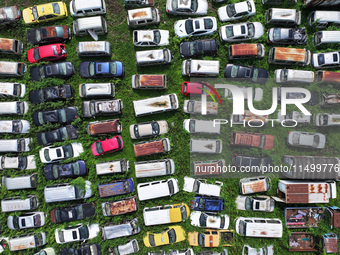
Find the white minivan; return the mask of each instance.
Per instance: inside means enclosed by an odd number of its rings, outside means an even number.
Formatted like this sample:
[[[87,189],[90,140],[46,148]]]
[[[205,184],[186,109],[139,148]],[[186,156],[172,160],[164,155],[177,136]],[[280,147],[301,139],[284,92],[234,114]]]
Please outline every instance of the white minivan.
[[[193,192],[199,195],[214,196],[219,197],[221,192],[221,187],[223,186],[223,182],[215,181],[215,184],[211,184],[207,183],[207,180],[201,179],[197,179],[185,176],[184,179],[184,185],[183,190],[187,192]]]
[[[273,218],[254,218],[238,217],[236,220],[235,229],[236,227],[236,232],[242,236],[250,237],[271,238],[280,238],[282,237],[283,229],[282,223],[280,219]]]
[[[30,249],[45,245],[46,243],[46,233],[44,232],[39,232],[35,233],[31,232],[33,233],[28,233],[18,236],[15,237],[8,240],[9,250],[12,251],[17,251],[21,250]]]
[[[171,159],[159,159],[161,160],[141,161],[135,162],[135,170],[136,178],[142,178],[160,176],[168,175],[176,173],[175,172],[175,165],[173,160]]]
[[[117,159],[119,160],[108,161],[97,163],[95,166],[97,175],[102,175],[118,173],[124,173],[128,171],[129,167],[129,161],[125,159]]]
[[[184,60],[182,63],[182,75],[189,76],[210,76],[214,77],[219,75],[219,61],[217,60],[196,60],[190,59],[188,60]]]
[[[2,200],[1,201],[1,208],[2,212],[6,212],[25,211],[34,210],[38,208],[39,203],[38,198],[36,195],[30,195],[22,199],[22,198],[18,196],[14,197],[9,197]]]
[[[37,173],[33,173],[35,174],[30,174],[17,177],[14,177],[2,176],[2,183],[6,188],[8,190],[29,189],[38,187],[37,186],[37,177],[38,177]]]
[[[141,201],[159,198],[162,197],[170,197],[175,194],[179,192],[178,181],[173,178],[169,178],[171,179],[150,182],[144,183],[139,183],[137,186],[137,191],[140,202]]]
[[[144,223],[147,226],[166,224],[174,223],[183,222],[188,218],[190,210],[188,206],[186,204],[182,203],[180,204],[167,205],[161,206],[157,206],[149,208],[147,207],[143,209],[143,213]]]
[[[19,134],[28,132],[30,128],[30,125],[28,121],[26,120],[0,120],[0,134],[3,133]]]
[[[18,139],[4,139],[0,140],[0,152],[26,152],[30,151],[30,147],[29,146],[32,141],[32,139],[30,138],[20,138]]]
[[[105,0],[72,0],[70,3],[70,10],[71,16],[76,17],[88,16],[95,15],[99,15],[106,14],[106,9]]]
[[[16,83],[4,82],[0,82],[0,97],[24,97],[26,91],[26,87],[24,84]]]
[[[29,106],[28,108],[28,103],[24,101],[12,101],[10,102],[0,102],[0,115],[23,115],[27,113]]]

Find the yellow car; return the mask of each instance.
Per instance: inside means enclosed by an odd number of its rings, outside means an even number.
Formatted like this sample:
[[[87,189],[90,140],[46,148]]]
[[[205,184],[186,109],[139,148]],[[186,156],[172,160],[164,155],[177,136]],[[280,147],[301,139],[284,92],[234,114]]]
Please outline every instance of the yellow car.
[[[61,19],[67,17],[67,8],[65,3],[63,2],[52,2],[54,3],[50,3],[39,5],[24,9],[22,13],[23,15],[24,22],[27,24],[45,22],[57,19]]]
[[[227,230],[218,230],[206,229],[205,232],[201,233],[197,232],[189,232],[188,235],[189,245],[191,246],[212,247],[216,247],[220,246],[220,244],[223,246],[230,246],[234,241],[234,232]]]
[[[157,246],[166,245],[183,241],[185,240],[185,233],[184,229],[180,226],[175,225],[177,226],[173,226],[166,229],[162,232],[153,234],[154,233],[147,232],[146,236],[144,236],[143,241],[146,247],[153,247]]]

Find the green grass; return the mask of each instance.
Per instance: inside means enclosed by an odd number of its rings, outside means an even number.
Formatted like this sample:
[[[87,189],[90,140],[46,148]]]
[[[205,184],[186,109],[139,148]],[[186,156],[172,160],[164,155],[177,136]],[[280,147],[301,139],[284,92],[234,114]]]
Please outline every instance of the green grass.
[[[42,147],[37,144],[36,133],[59,127],[50,124],[39,127],[34,126],[31,116],[34,111],[71,106],[77,106],[81,116],[81,100],[78,93],[79,84],[87,82],[113,82],[116,87],[116,98],[122,99],[124,105],[123,114],[118,116],[123,126],[122,136],[124,141],[124,151],[94,158],[90,150],[90,146],[97,138],[88,136],[86,132],[86,124],[94,119],[77,119],[73,124],[80,127],[80,135],[77,141],[82,143],[85,151],[78,159],[84,159],[90,170],[87,179],[92,182],[93,196],[84,202],[95,202],[97,207],[97,215],[91,219],[84,220],[84,222],[104,224],[110,222],[118,223],[126,219],[138,217],[141,223],[141,233],[135,236],[103,241],[100,236],[86,243],[99,243],[105,255],[107,248],[124,244],[134,237],[138,240],[140,248],[139,254],[145,254],[149,251],[189,248],[187,241],[167,246],[149,249],[143,246],[142,238],[147,231],[160,232],[168,226],[145,227],[143,223],[142,211],[144,207],[185,202],[189,204],[194,195],[182,191],[170,198],[141,202],[138,212],[133,214],[113,217],[103,217],[100,205],[105,201],[117,200],[126,196],[100,199],[97,184],[124,178],[133,177],[136,183],[166,178],[147,178],[136,181],[133,164],[136,160],[128,129],[130,124],[153,120],[167,120],[170,128],[168,134],[161,137],[169,137],[171,144],[171,152],[163,155],[154,155],[137,160],[149,160],[161,158],[173,158],[176,165],[176,172],[173,176],[179,180],[180,189],[183,185],[183,177],[190,174],[189,134],[185,133],[182,127],[183,120],[190,117],[183,113],[182,107],[185,98],[181,93],[181,83],[189,78],[181,76],[181,64],[182,60],[179,54],[179,44],[181,40],[175,37],[173,26],[174,22],[183,17],[169,16],[165,13],[165,0],[154,1],[161,14],[161,23],[158,28],[170,30],[170,45],[165,48],[170,48],[174,58],[172,65],[136,68],[135,59],[135,50],[142,50],[135,47],[132,42],[132,29],[128,28],[126,20],[127,13],[123,5],[123,0],[106,0],[108,12],[105,17],[108,22],[108,36],[100,36],[99,40],[107,40],[111,43],[113,55],[111,59],[124,62],[126,76],[121,79],[103,79],[99,80],[83,79],[78,75],[78,67],[80,62],[95,58],[79,58],[76,54],[76,46],[78,41],[92,41],[90,37],[73,37],[71,41],[66,44],[68,56],[66,61],[71,61],[75,66],[76,74],[68,80],[56,79],[47,79],[41,82],[31,82],[28,71],[22,79],[1,79],[2,81],[21,82],[27,85],[27,93],[24,100],[28,102],[28,91],[35,89],[55,85],[71,84],[75,91],[75,99],[64,102],[48,103],[35,106],[30,104],[29,112],[23,117],[31,122],[30,134],[21,135],[3,135],[1,139],[21,137],[33,137],[32,151],[23,155],[36,154],[37,169],[28,171],[10,170],[4,170],[1,175],[18,176],[28,172],[39,172],[38,188],[33,190],[7,191],[5,187],[1,187],[0,199],[17,195],[24,196],[30,194],[37,194],[40,202],[39,211],[43,211],[48,215],[51,209],[72,204],[74,202],[48,204],[44,202],[43,190],[46,185],[56,183],[71,182],[71,179],[52,181],[46,181],[43,175],[43,165],[39,160],[38,152]],[[318,129],[314,126],[302,127],[294,130],[318,131],[327,135],[327,148],[321,152],[313,152],[287,148],[285,141],[289,129],[279,127],[270,129],[268,125],[255,131],[275,135],[275,148],[270,151],[260,151],[256,149],[236,149],[229,147],[228,139],[231,130],[244,130],[241,126],[234,128],[222,127],[222,134],[225,134],[223,153],[215,158],[225,158],[227,164],[230,164],[231,155],[235,153],[253,155],[266,155],[271,156],[276,164],[280,164],[282,156],[287,154],[302,155],[317,155],[338,156],[340,147],[338,141],[340,137],[337,128]],[[238,179],[221,179],[224,183],[222,190],[222,196],[225,200],[225,208],[222,213],[230,215],[230,229],[235,229],[234,219],[239,216],[280,218],[284,223],[284,204],[277,204],[273,213],[267,213],[244,211],[238,211],[234,201],[238,194]],[[156,96],[167,93],[176,93],[180,102],[179,111],[137,118],[134,115],[132,100]],[[288,254],[288,236],[291,231],[284,227],[284,233],[282,239],[247,238],[236,236],[235,244],[228,248],[229,254],[240,254],[244,244],[248,244],[254,247],[261,247],[265,245],[273,244],[275,248],[275,254]],[[21,213],[1,213],[0,218],[3,231],[2,235],[10,237],[32,231],[45,231],[48,235],[46,247],[53,247],[57,250],[63,247],[76,247],[77,243],[59,245],[55,243],[54,232],[56,228],[60,228],[79,223],[52,224],[49,217],[44,227],[32,230],[18,231],[9,230],[6,225],[8,215],[17,215]],[[131,90],[131,76],[138,73],[159,74],[166,74],[168,83],[166,92]],[[27,43],[26,36],[27,30],[40,25],[26,25],[22,21],[12,26],[6,26],[0,30],[0,37],[18,39],[24,42],[24,54],[20,57],[1,56],[1,60],[20,61],[27,63],[29,69],[34,65],[28,64],[26,53],[32,46]],[[129,159],[131,168],[127,174],[120,174],[101,177],[96,176],[95,163],[121,158]],[[268,69],[272,79],[274,70],[283,67],[268,64],[266,55],[262,60],[244,60],[233,62],[262,67]],[[271,101],[271,88],[277,86],[270,82],[263,86],[264,92],[264,101],[254,106],[265,109],[270,107]],[[48,0],[25,1],[19,2],[12,0],[1,0],[0,6],[8,6],[16,4],[22,9],[32,5],[49,2]],[[227,43],[220,43],[219,57],[220,65],[220,78],[223,78],[223,70],[227,60]],[[330,85],[310,84],[307,88],[320,94],[326,92],[337,92],[337,87]],[[256,0],[257,14],[247,20],[252,21],[259,21],[265,25],[265,9],[262,5],[261,0]],[[317,51],[312,43],[314,30],[307,27],[309,41],[306,47],[313,52]],[[73,18],[69,16],[65,19],[50,23],[40,24],[42,26],[58,24],[66,24],[72,26]],[[329,226],[325,224],[317,229],[310,229],[307,231],[320,235],[330,231]],[[209,0],[209,11],[208,15],[217,17],[217,8],[226,4],[212,4]],[[338,112],[337,108],[324,110],[318,106],[308,107],[313,113],[322,112]],[[302,3],[295,6],[303,11],[302,25],[307,26],[306,19],[309,10],[303,9]],[[181,224],[187,232],[199,230],[191,226],[189,220]],[[269,195],[276,195],[277,178],[273,178]],[[267,55],[270,47],[267,43],[267,34],[256,41],[265,44]],[[221,108],[231,115],[232,103],[230,101]],[[320,51],[330,51],[338,49],[338,44],[331,48],[325,47]],[[339,199],[331,200],[330,205],[339,205]],[[27,250],[17,254],[33,254],[34,250]],[[219,38],[217,33],[206,38]],[[313,70],[310,66],[296,69]],[[194,247],[195,253],[205,248]],[[0,119],[12,119],[17,117],[2,117]],[[16,99],[1,99],[2,102]],[[222,251],[222,246],[213,250]],[[213,57],[204,57],[204,59],[217,59]],[[257,84],[250,84],[254,87],[261,87]],[[10,254],[8,248],[3,254]],[[225,24],[218,22],[219,27]],[[70,162],[76,159],[71,159],[64,162]],[[232,0],[227,3],[238,1]],[[65,141],[70,143],[75,141]],[[334,231],[339,234],[338,230]]]

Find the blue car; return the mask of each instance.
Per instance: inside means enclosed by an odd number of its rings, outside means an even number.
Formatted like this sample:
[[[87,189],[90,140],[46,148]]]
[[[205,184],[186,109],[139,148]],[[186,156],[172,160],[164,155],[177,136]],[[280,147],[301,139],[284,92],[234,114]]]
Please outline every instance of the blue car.
[[[215,212],[219,212],[223,210],[224,208],[224,201],[223,199],[219,197],[203,196],[195,196],[195,199],[191,201],[191,209],[197,211]]]
[[[112,182],[104,184],[98,184],[99,194],[101,198],[106,197],[114,196],[118,195],[122,195],[127,194],[133,192],[134,188],[134,182],[132,178],[128,178],[130,179],[118,180],[116,180]]]
[[[124,76],[125,71],[124,69],[124,65],[122,62],[118,61],[105,61],[103,62],[99,61],[93,62],[95,61],[87,61],[85,62],[81,62],[79,68],[79,73],[81,77],[86,78],[109,78],[120,77]]]
[[[70,163],[62,165],[60,164],[49,164],[43,169],[44,175],[46,180],[54,180],[62,178],[72,178],[85,175],[88,173],[88,169],[87,169],[84,161],[83,160],[79,160],[76,162]]]

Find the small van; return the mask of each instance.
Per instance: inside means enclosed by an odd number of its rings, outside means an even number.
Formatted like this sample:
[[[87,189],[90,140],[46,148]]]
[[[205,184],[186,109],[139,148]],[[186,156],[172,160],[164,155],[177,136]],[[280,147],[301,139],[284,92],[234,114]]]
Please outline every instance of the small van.
[[[99,196],[102,198],[104,197],[108,197],[126,194],[128,194],[134,191],[134,182],[132,178],[128,178],[130,179],[119,180],[115,180],[109,183],[101,184],[98,185],[99,192]]]
[[[22,234],[24,235],[17,236],[8,240],[9,250],[12,251],[16,251],[29,249],[38,247],[42,246],[46,244],[46,233],[44,232],[39,232],[35,233],[31,232],[33,233]]]
[[[309,50],[305,49],[292,48],[278,47],[274,47],[270,49],[269,53],[268,62],[271,64],[288,65],[292,65],[305,66],[310,64],[311,58],[311,53]]]
[[[135,172],[136,178],[141,178],[152,177],[168,175],[176,173],[175,172],[175,164],[173,160],[174,159],[158,159],[160,160],[143,161],[139,161],[134,163],[135,168]]]
[[[315,81],[318,82],[338,83],[340,83],[340,72],[324,71],[320,70],[316,72],[315,77]]]
[[[17,139],[1,139],[0,142],[0,152],[26,152],[30,151],[30,147],[29,146],[32,141],[32,139],[30,138],[19,138]]]
[[[27,156],[12,157],[6,156],[0,156],[0,170],[7,169],[27,170],[29,170],[36,169],[36,165],[34,155],[29,155]]]
[[[81,189],[81,187],[67,183],[57,184],[53,185],[49,185],[44,188],[45,203],[58,202],[76,200],[92,197],[91,181],[85,181],[85,190]]]
[[[282,236],[283,231],[283,227],[282,223],[280,219],[273,218],[252,218],[238,217],[236,220],[235,229],[236,227],[236,232],[242,236],[250,237],[271,238],[281,238]]]
[[[137,196],[134,196],[126,198],[115,201],[110,201],[102,203],[101,205],[104,217],[105,216],[115,216],[129,213],[137,211],[138,207],[138,201]]]
[[[107,41],[88,41],[84,42],[78,42],[76,50],[78,56],[81,57],[110,57],[112,53],[111,50],[111,44]]]
[[[147,226],[166,224],[176,223],[181,222],[186,220],[189,216],[190,211],[188,205],[181,203],[182,204],[177,204],[161,206],[158,206],[150,208],[147,207],[143,209],[143,213],[144,223]]]
[[[171,51],[168,49],[159,49],[157,50],[137,51],[136,54],[136,60],[137,66],[160,65],[165,64],[170,64],[172,59]]]
[[[14,62],[4,61],[0,61],[0,76],[13,77],[22,77],[24,74],[26,70],[26,65],[22,62]]]
[[[28,211],[37,209],[39,205],[38,197],[35,195],[29,195],[25,198],[23,200],[20,196],[5,198],[1,201],[1,208],[2,212],[7,212],[24,211]]]
[[[294,26],[299,26],[301,23],[301,12],[296,9],[291,9],[275,8],[271,8],[266,11],[266,23],[272,25]]]
[[[202,114],[202,102],[198,100],[185,100],[184,103],[183,107],[183,111],[186,113],[193,114]],[[215,102],[208,101],[206,104],[206,115],[217,115],[218,111],[218,104],[213,103]]]
[[[156,97],[138,100],[133,101],[135,116],[138,117],[146,115],[160,113],[175,110],[177,110],[179,105],[178,99],[176,94],[172,94],[164,95]]]
[[[239,186],[240,194],[244,195],[262,192],[268,191],[270,188],[270,178],[269,178],[265,176],[260,176],[258,177],[253,177],[240,179],[239,184]]]
[[[119,160],[108,161],[97,163],[95,166],[97,175],[103,175],[117,173],[124,173],[128,171],[129,167],[129,161],[125,159],[117,159]]]
[[[220,134],[220,129],[221,125],[217,124],[215,124],[213,120],[207,120],[189,119],[185,119],[183,123],[183,126],[185,130],[191,134],[201,133],[206,134]]]
[[[21,41],[14,39],[0,38],[0,54],[7,54],[22,55],[23,49],[23,44]]]
[[[149,141],[142,142],[133,144],[133,145],[135,156],[136,157],[146,156],[154,154],[163,153],[169,152],[171,148],[170,146],[170,142],[168,138],[161,138],[161,139]]]
[[[23,115],[27,113],[28,109],[28,103],[24,101],[13,101],[9,102],[0,102],[0,115]]]
[[[118,134],[122,132],[122,125],[118,119],[113,119],[109,120],[97,121],[88,123],[87,128],[87,133],[92,136],[104,135],[111,134]]]
[[[24,84],[16,83],[4,82],[0,82],[0,97],[24,97],[26,91],[26,87]]]
[[[278,83],[310,83],[314,82],[314,73],[313,71],[309,71],[290,69],[276,69],[274,74],[275,76],[275,82]]]
[[[248,59],[259,58],[263,58],[265,54],[265,49],[263,44],[257,43],[253,43],[251,44],[234,44],[229,46],[227,55],[229,60],[240,59]]]
[[[13,178],[5,176],[2,177],[2,183],[6,188],[8,190],[28,189],[29,189],[38,187],[37,186],[37,173],[33,173],[35,174],[30,174],[17,177],[13,177]]]
[[[315,22],[316,26],[316,28],[325,28],[330,25],[340,25],[340,11],[326,11],[318,10],[310,13],[307,18],[310,26]]]
[[[113,83],[84,83],[79,85],[79,96],[82,98],[113,98],[115,95],[115,87]]]
[[[137,186],[137,191],[140,202],[141,201],[159,198],[162,197],[170,197],[179,192],[178,181],[173,178],[169,178],[171,179],[150,182],[144,183],[139,183]]]
[[[314,44],[315,46],[319,46],[325,44],[333,44],[340,43],[340,31],[318,31],[314,33]]]
[[[182,75],[191,76],[210,76],[214,77],[219,75],[219,61],[211,60],[196,60],[190,59],[188,60],[184,60],[182,63]]]
[[[120,237],[129,236],[134,235],[140,232],[140,225],[138,219],[139,218],[134,218],[130,220],[124,220],[126,221],[116,224],[118,223],[106,223],[102,228],[102,236],[103,240],[119,238]]]
[[[71,1],[70,2],[70,10],[71,16],[76,17],[99,15],[106,14],[106,9],[105,0],[73,0]]]
[[[158,9],[153,7],[147,7],[145,8],[144,8],[128,10],[128,16],[127,18],[128,26],[132,28],[137,28],[143,26],[152,25],[156,25],[160,23],[160,17]]]
[[[220,176],[223,172],[223,168],[225,167],[225,162],[224,158],[219,160],[199,161],[194,161],[192,165],[192,171],[191,171],[193,176],[202,177],[216,177]]]
[[[323,127],[332,126],[340,126],[340,114],[334,113],[319,113],[314,116],[314,124],[317,126]]]
[[[153,74],[155,75],[139,74],[135,74],[137,75],[132,75],[132,88],[137,89],[166,89],[166,75],[161,75]]]
[[[103,35],[107,33],[107,23],[105,19],[101,16],[94,16],[96,17],[92,17],[80,18],[78,19],[73,22],[73,31],[76,36],[85,36],[89,34],[90,33],[94,33],[98,35]]]
[[[190,142],[190,153],[221,153],[222,151],[222,141],[219,139],[191,139]]]

